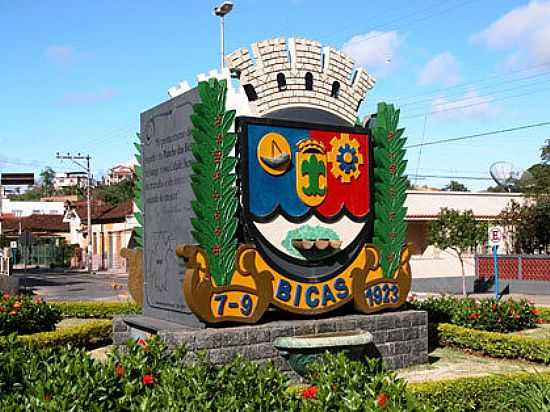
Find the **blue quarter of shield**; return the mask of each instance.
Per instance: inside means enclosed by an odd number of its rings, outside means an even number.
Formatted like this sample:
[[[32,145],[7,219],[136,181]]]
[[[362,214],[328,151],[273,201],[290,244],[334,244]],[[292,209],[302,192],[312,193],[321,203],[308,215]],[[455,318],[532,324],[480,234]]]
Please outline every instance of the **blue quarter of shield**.
[[[289,216],[298,218],[306,214],[311,209],[299,199],[295,187],[295,156],[297,142],[309,136],[309,130],[259,125],[248,125],[248,168],[249,212],[254,216],[260,218],[268,216],[276,210],[279,205]],[[285,137],[289,144],[293,153],[289,170],[284,174],[277,176],[271,175],[264,171],[257,158],[257,147],[262,137],[269,132],[278,133]]]

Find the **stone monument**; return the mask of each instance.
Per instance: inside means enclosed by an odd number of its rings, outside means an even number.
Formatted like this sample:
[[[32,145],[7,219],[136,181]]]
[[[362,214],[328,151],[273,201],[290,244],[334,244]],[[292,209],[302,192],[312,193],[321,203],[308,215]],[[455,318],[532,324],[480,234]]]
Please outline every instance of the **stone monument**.
[[[253,44],[254,62],[247,49],[239,49],[225,58],[228,69],[200,76],[198,86],[192,89],[185,83],[169,90],[170,100],[142,113],[138,161],[139,182],[136,189],[137,220],[144,226],[136,233],[144,250],[124,251],[130,262],[130,290],[143,304],[143,316],[122,318],[115,321],[115,342],[156,332],[170,343],[186,343],[191,350],[207,349],[212,359],[221,363],[240,351],[252,358],[272,358],[285,365],[272,343],[280,336],[303,336],[360,329],[372,333],[374,350],[393,368],[427,361],[427,315],[423,312],[387,312],[404,304],[411,285],[410,255],[405,242],[406,231],[404,202],[406,195],[404,129],[398,127],[399,111],[389,104],[379,103],[377,112],[361,122],[356,115],[366,94],[376,82],[364,69],[354,69],[353,61],[342,53],[309,40],[277,38]],[[337,317],[319,319],[319,315],[336,311]],[[239,78],[240,86],[234,90],[230,77]]]

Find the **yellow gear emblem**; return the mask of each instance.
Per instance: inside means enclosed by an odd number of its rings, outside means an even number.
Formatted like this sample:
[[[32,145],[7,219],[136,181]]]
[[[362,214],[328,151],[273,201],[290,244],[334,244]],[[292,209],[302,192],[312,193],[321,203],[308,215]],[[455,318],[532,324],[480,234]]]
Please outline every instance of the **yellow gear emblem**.
[[[328,160],[332,165],[331,172],[335,178],[339,179],[342,183],[350,183],[352,179],[358,179],[361,173],[359,166],[363,164],[363,156],[360,152],[360,144],[356,139],[352,138],[346,133],[342,133],[339,138],[335,137],[330,142],[332,149],[328,154]]]

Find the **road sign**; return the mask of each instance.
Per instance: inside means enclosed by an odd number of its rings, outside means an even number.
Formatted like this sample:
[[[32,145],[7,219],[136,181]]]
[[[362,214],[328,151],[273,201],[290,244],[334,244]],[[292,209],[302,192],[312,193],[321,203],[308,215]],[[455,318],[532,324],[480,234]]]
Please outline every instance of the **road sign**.
[[[21,185],[22,186],[27,185],[32,186],[35,182],[34,177],[34,173],[2,173],[0,179],[0,184],[7,186],[12,185],[17,186]]]
[[[489,243],[492,247],[495,246],[500,246],[503,244],[504,240],[504,229],[500,226],[493,226],[489,228],[488,233],[489,239]]]

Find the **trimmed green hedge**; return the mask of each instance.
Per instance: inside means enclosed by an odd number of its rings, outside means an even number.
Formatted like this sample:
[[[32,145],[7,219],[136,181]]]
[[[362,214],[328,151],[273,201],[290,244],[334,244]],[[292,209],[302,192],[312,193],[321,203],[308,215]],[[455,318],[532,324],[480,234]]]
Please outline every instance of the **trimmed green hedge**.
[[[533,374],[518,372],[519,373],[501,374],[479,377],[467,377],[449,380],[409,384],[407,389],[415,395],[418,402],[435,411],[485,411],[489,412],[504,411],[510,412],[521,411],[548,411],[550,407],[550,400],[546,397],[550,389],[550,373]]]
[[[140,306],[132,302],[96,301],[64,301],[62,302],[49,302],[49,305],[60,310],[63,318],[86,318],[109,319],[113,318],[114,316],[128,314],[140,314],[142,311]]]
[[[112,339],[112,320],[91,320],[84,324],[72,327],[62,328],[54,331],[37,333],[26,335],[19,335],[15,338],[24,343],[28,343],[34,347],[44,348],[62,346],[69,344],[75,347],[91,348],[110,343]],[[9,337],[0,337],[0,351],[9,346]]]
[[[439,341],[442,346],[450,346],[479,352],[493,357],[514,359],[518,358],[548,364],[550,363],[550,340],[546,339],[492,332],[479,331],[455,325],[447,324],[440,324],[438,327]]]
[[[537,308],[539,315],[539,319],[544,323],[550,323],[550,307],[537,307]]]

